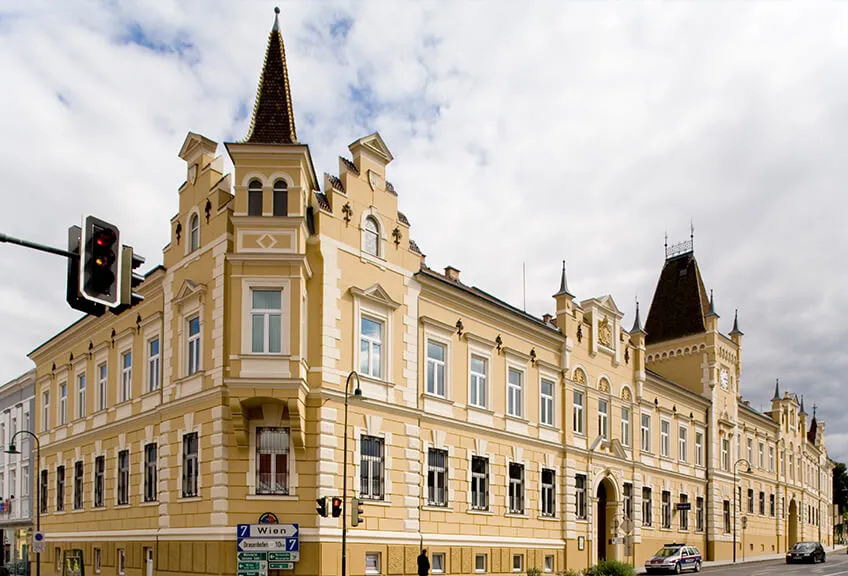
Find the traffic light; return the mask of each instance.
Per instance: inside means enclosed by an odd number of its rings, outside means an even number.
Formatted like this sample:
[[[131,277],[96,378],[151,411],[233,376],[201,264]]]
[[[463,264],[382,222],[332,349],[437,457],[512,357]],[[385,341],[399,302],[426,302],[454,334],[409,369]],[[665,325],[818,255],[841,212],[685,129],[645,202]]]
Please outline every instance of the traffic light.
[[[351,503],[352,510],[351,513],[351,525],[355,527],[363,522],[364,511],[363,509],[361,500],[357,498],[352,498]]]
[[[338,497],[332,497],[332,515],[334,518],[340,516],[342,512],[342,499]]]
[[[316,509],[319,515],[319,516],[326,517],[328,516],[327,503],[327,497],[316,498],[316,501],[318,505]]]
[[[120,301],[121,261],[120,233],[118,227],[92,216],[87,216],[84,221],[81,241],[80,286],[82,295],[89,300],[111,307],[119,305]]]
[[[100,316],[104,314],[106,308],[101,304],[90,301],[81,295],[79,287],[80,283],[80,258],[68,258],[67,270],[66,299],[68,303],[72,308],[91,315]],[[81,232],[80,226],[71,226],[68,230],[68,252],[80,256]]]
[[[144,300],[144,297],[134,291],[144,280],[144,276],[134,271],[146,261],[143,257],[134,253],[134,249],[130,246],[122,246],[120,271],[121,275],[120,288],[120,305],[112,309],[113,313],[118,314]]]

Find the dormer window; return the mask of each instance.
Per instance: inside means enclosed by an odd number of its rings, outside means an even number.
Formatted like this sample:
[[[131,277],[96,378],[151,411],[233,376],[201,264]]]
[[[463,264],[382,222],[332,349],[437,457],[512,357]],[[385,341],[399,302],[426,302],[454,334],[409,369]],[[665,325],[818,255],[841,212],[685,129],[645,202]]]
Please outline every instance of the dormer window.
[[[199,248],[199,218],[197,214],[193,214],[189,220],[189,252],[193,252]]]
[[[253,180],[249,183],[248,190],[248,216],[262,216],[262,183],[258,180]]]
[[[287,205],[288,199],[287,188],[287,184],[285,180],[278,180],[274,183],[273,194],[273,216],[287,216]]]
[[[379,240],[380,236],[378,223],[374,218],[369,216],[365,219],[363,239],[363,251],[374,256],[379,256]]]

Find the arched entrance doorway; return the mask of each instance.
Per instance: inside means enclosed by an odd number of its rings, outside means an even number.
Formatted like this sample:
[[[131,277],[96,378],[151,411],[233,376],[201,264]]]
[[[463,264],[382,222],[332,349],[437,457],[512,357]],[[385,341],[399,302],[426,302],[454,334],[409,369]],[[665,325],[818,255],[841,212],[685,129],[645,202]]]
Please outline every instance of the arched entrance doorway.
[[[791,548],[798,540],[798,512],[797,505],[794,499],[789,503],[788,524],[788,528],[787,532],[788,538],[787,545],[787,549]]]
[[[597,528],[596,534],[597,556],[598,561],[606,560],[607,532],[606,519],[607,497],[607,490],[603,481],[598,487],[597,498],[596,522]]]
[[[613,538],[617,536],[617,505],[618,505],[615,486],[609,478],[604,478],[598,485],[596,496],[595,520],[596,528],[594,536],[596,543],[596,561],[617,559],[616,546],[611,543]]]

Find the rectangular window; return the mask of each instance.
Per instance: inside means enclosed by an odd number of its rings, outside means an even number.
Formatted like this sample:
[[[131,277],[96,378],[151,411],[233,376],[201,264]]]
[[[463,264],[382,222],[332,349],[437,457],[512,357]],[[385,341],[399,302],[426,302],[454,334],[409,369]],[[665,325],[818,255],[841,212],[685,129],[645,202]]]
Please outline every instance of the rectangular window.
[[[103,507],[105,504],[105,456],[97,456],[95,459],[95,475],[94,498],[94,507]]]
[[[188,354],[187,375],[192,375],[198,372],[200,364],[200,324],[199,315],[188,320],[188,340],[187,342]]]
[[[661,456],[669,457],[670,447],[669,443],[670,427],[670,422],[663,420],[661,422]]]
[[[100,548],[94,548],[94,570],[95,574],[101,573],[102,565],[102,552]]]
[[[753,453],[753,440],[749,437],[746,442],[747,452],[747,459],[749,463],[754,462]]]
[[[487,569],[487,554],[475,554],[475,572],[480,573],[485,573]]]
[[[281,353],[281,334],[282,294],[280,289],[253,289],[251,293],[251,326],[252,342],[251,349],[252,353],[275,354]]]
[[[582,474],[577,474],[575,477],[575,514],[578,519],[586,519],[586,476]]]
[[[772,517],[776,516],[775,515],[775,496],[772,492],[769,496],[769,515]]]
[[[524,556],[521,554],[514,554],[512,558],[512,572],[523,572],[524,568]]]
[[[509,513],[514,514],[524,514],[524,465],[519,463],[509,462]]]
[[[688,448],[687,442],[688,438],[688,430],[685,426],[680,426],[679,428],[678,445],[678,457],[681,462],[687,462]]]
[[[363,498],[382,500],[384,496],[384,442],[382,438],[367,436],[361,436],[360,488],[360,496]]]
[[[160,342],[158,337],[150,340],[148,344],[148,391],[154,391],[160,388]]]
[[[555,510],[555,471],[544,467],[541,472],[541,510],[542,516],[553,517],[556,515]]]
[[[472,354],[470,362],[470,403],[471,405],[483,408],[487,407],[487,379],[488,363],[486,359]]]
[[[608,402],[605,400],[599,400],[598,405],[598,434],[601,438],[608,439],[609,420],[608,413]]]
[[[652,491],[650,487],[642,487],[642,526],[652,526]]]
[[[758,464],[760,469],[765,469],[764,450],[764,443],[759,441],[758,446]]]
[[[41,498],[40,506],[42,515],[48,513],[48,470],[44,469],[41,470],[40,483],[41,483],[40,490],[40,500]]]
[[[446,450],[433,449],[429,449],[428,454],[428,505],[433,506],[447,506],[447,502],[448,454]]]
[[[695,436],[695,464],[699,466],[703,466],[703,433],[696,431]]]
[[[59,424],[62,425],[66,424],[67,420],[67,382],[62,382],[59,386]]]
[[[624,518],[628,520],[632,520],[633,485],[630,483],[624,483],[623,488],[623,510]]]
[[[723,515],[724,533],[729,534],[731,531],[731,524],[730,513],[731,515],[730,506],[730,500],[723,500]]]
[[[431,572],[435,574],[441,574],[445,572],[445,553],[433,553],[431,559]]]
[[[131,399],[132,395],[132,352],[126,352],[121,355],[122,360],[121,381],[121,390],[120,401],[125,402]]]
[[[721,468],[725,471],[729,471],[729,439],[721,439]]]
[[[554,555],[546,555],[544,558],[544,572],[553,572],[554,568]]]
[[[573,391],[573,431],[578,434],[584,434],[584,429],[583,423],[584,421],[584,393],[577,391]]]
[[[380,553],[374,552],[366,552],[365,570],[366,574],[380,574]]]
[[[82,461],[76,461],[74,467],[74,493],[73,506],[75,510],[83,509],[83,497],[84,469]]]
[[[679,523],[679,531],[689,531],[689,510],[682,506],[678,509]],[[682,493],[679,500],[680,504],[688,504],[688,495]]]
[[[362,316],[360,324],[360,373],[363,375],[378,378],[382,378],[382,355],[383,325],[381,322]]]
[[[56,470],[56,511],[59,512],[64,511],[65,480],[65,466],[59,466]]]
[[[769,464],[768,471],[770,472],[774,472],[774,464],[775,454],[774,447],[770,446],[769,447],[768,452]]]
[[[42,431],[47,431],[50,427],[50,393],[48,389],[42,393]]]
[[[86,415],[86,374],[80,374],[77,379],[77,418],[84,418]]]
[[[554,382],[542,378],[540,385],[540,394],[541,398],[540,417],[541,423],[550,426],[554,426]]]
[[[521,418],[523,415],[523,408],[522,404],[523,394],[523,373],[513,368],[508,368],[508,375],[507,389],[508,401],[508,415]]]
[[[289,457],[290,437],[288,428],[272,427],[257,427],[256,432],[256,494],[268,494],[285,495],[289,494]]]
[[[183,452],[182,456],[183,460],[182,473],[182,497],[194,497],[198,495],[198,433],[194,432],[183,435]]]
[[[117,505],[125,505],[129,504],[129,450],[122,450],[118,452],[117,465],[118,465],[117,480]]]
[[[158,469],[157,454],[157,443],[150,443],[145,445],[144,450],[144,502],[151,502],[156,501],[158,497],[157,474]]]
[[[631,413],[629,408],[623,407],[621,410],[621,442],[624,447],[630,447],[631,443]]]
[[[765,494],[762,490],[759,493],[759,514],[761,515],[765,515]]]
[[[97,368],[98,381],[97,388],[97,411],[105,410],[107,407],[108,381],[108,367],[107,363],[101,363]]]
[[[651,452],[651,416],[647,414],[641,414],[641,449],[645,452]]]
[[[445,384],[446,366],[446,351],[447,347],[443,344],[428,339],[427,344],[426,373],[427,393],[442,397],[446,396]]]
[[[29,496],[30,488],[30,480],[29,467],[25,465],[22,468],[22,477],[21,496],[25,497]]]
[[[696,497],[696,532],[704,532],[704,497]]]
[[[661,520],[663,529],[671,529],[671,495],[670,491],[662,491],[661,496]]]
[[[126,553],[125,549],[119,548],[117,551],[117,568],[118,576],[124,576],[126,567]]]
[[[488,510],[488,506],[489,496],[488,492],[489,488],[488,477],[489,462],[488,458],[477,456],[472,456],[472,486],[471,484],[472,498],[471,505],[472,509],[481,510]]]
[[[748,505],[747,507],[749,515],[754,513],[754,490],[752,489],[748,489],[747,493],[748,499]]]

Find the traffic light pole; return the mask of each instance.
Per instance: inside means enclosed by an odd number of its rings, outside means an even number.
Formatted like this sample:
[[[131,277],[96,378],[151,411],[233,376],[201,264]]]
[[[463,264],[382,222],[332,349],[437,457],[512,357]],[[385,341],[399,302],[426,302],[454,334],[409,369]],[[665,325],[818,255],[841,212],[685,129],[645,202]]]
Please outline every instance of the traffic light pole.
[[[3,233],[0,233],[0,242],[3,242],[13,244],[61,256],[72,259],[79,259],[79,254],[49,246],[9,236]]]
[[[347,556],[346,542],[347,524],[346,518],[347,498],[347,473],[348,451],[348,409],[350,384],[353,376],[356,380],[356,387],[354,393],[354,397],[360,397],[361,393],[358,374],[353,370],[348,376],[345,385],[344,410],[343,473],[342,516],[342,547],[341,576],[346,576]]]

